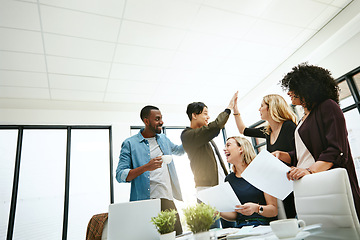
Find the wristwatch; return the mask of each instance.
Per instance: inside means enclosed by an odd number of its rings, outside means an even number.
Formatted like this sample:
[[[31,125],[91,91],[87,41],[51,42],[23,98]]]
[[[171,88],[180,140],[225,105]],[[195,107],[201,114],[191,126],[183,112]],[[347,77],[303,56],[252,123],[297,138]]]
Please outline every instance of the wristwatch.
[[[259,205],[259,209],[258,213],[261,214],[263,213],[263,207]]]

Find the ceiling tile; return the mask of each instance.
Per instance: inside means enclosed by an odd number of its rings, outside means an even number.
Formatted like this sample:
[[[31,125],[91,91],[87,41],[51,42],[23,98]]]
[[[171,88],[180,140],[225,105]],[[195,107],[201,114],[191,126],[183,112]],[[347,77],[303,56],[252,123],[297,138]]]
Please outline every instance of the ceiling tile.
[[[211,55],[220,56],[225,56],[231,52],[236,45],[238,41],[232,38],[223,37],[219,36],[206,34],[196,33],[188,33],[182,42],[179,48],[180,51],[191,53]]]
[[[274,46],[268,45],[264,43],[249,42],[245,41],[240,41],[232,50],[227,56],[229,58],[238,59],[244,61],[246,60],[251,61],[274,61],[274,57],[275,59],[279,58],[283,59],[284,55],[284,51],[287,55],[287,51],[284,50],[284,46]]]
[[[247,16],[252,16],[256,17],[260,16],[267,7],[272,1],[273,0],[255,0],[257,1],[251,0],[220,0],[222,1],[216,0],[204,0],[202,4],[207,5],[228,11],[240,13]]]
[[[254,17],[249,17],[234,13],[213,8],[205,6],[200,9],[199,13],[195,19],[190,27],[191,30],[196,31],[210,33],[228,37],[241,38],[249,31],[256,20]]]
[[[116,63],[112,65],[112,67],[110,77],[112,79],[136,80],[156,81],[160,81],[162,75],[164,70],[165,69],[157,67],[141,66],[134,65],[120,64],[116,64]]]
[[[7,70],[32,71],[30,72],[46,72],[45,60],[43,55],[35,54],[23,53],[19,53],[0,51],[0,69]]]
[[[145,94],[148,92],[155,92],[158,90],[159,86],[161,83],[160,82],[142,81],[136,81],[136,84],[134,84],[134,81],[124,80],[110,80],[107,88],[107,92],[117,93],[136,94]]]
[[[41,14],[44,32],[61,34],[66,35],[79,37],[91,39],[102,40],[111,42],[115,42],[117,38],[118,33],[120,24],[120,20],[112,18],[86,13],[46,6],[42,5],[41,8]]]
[[[46,73],[21,72],[19,71],[10,71],[0,70],[0,86],[27,87],[44,88],[48,88],[48,82]]]
[[[192,69],[196,69],[200,71],[216,71],[218,66],[219,66],[222,61],[222,58],[215,56],[211,56],[196,54],[184,53],[180,52],[176,54],[175,55],[172,63],[172,67],[182,69],[182,68],[190,70]]]
[[[1,87],[0,90],[0,98],[4,98],[31,99],[49,99],[49,90],[46,88],[34,88],[14,87]]]
[[[39,0],[40,3],[43,4],[60,7],[65,8],[82,11],[83,12],[95,13],[96,14],[114,17],[119,19],[122,15],[123,10],[125,2],[125,0],[87,0],[86,2],[82,1],[66,0]]]
[[[132,0],[127,2],[124,18],[128,20],[132,20],[154,24],[163,25],[180,28],[187,28],[197,13],[199,8],[199,3],[193,3],[189,2],[162,0]]]
[[[157,26],[153,25],[135,22],[125,21],[125,19],[122,23],[122,25],[118,42],[120,43],[150,47],[166,49],[176,49],[184,37],[185,31],[173,28]]]
[[[2,50],[22,52],[33,53],[37,53],[44,54],[41,33],[32,31],[12,29],[0,28],[0,49]]]
[[[44,34],[44,39],[45,43],[46,53],[51,55],[76,58],[94,60],[111,62],[113,55],[115,47],[115,43],[111,43],[100,41],[84,39],[74,37],[70,37],[53,34]]]
[[[268,20],[295,26],[300,27],[306,27],[320,14],[326,9],[327,5],[325,4],[310,0],[293,0],[289,1],[279,0],[275,0],[271,2],[271,3],[264,12],[261,17],[265,20]]]
[[[244,38],[244,40],[254,42],[261,43],[269,45],[280,46],[286,47],[296,36],[302,32],[303,28],[301,28],[284,24],[275,23],[263,20],[259,20],[253,27],[250,31]]]
[[[101,92],[79,91],[67,90],[55,89],[51,89],[51,96],[53,100],[59,100],[78,101],[98,102],[102,102],[105,93]]]
[[[90,76],[102,78],[107,78],[109,73],[111,63],[98,62],[85,60],[66,58],[61,57],[47,56],[48,69],[49,73],[55,73],[69,75],[86,76]]]
[[[174,50],[161,49],[153,48],[141,47],[128,45],[118,44],[116,49],[116,53],[114,58],[114,62],[121,63],[135,64],[153,66],[166,66],[170,64],[174,54]]]
[[[321,28],[326,24],[341,10],[340,8],[328,5],[326,9],[320,13],[318,15],[312,22],[308,24],[307,28],[318,30]]]
[[[354,0],[334,0],[330,3],[334,6],[343,8],[353,1]]]
[[[63,75],[55,74],[49,74],[49,80],[51,89],[62,89],[73,90],[94,91],[105,91],[107,84],[107,79],[101,78],[86,77],[78,76]]]
[[[115,93],[109,92],[111,93],[106,93],[104,100],[104,102],[112,102],[129,103],[133,104],[134,103],[146,103],[150,104],[150,99],[153,93],[143,94],[137,94],[119,93]]]
[[[210,72],[195,70],[190,70],[173,68],[169,68],[164,71],[164,75],[162,77],[162,83],[167,83],[168,85],[172,85],[172,83],[177,83],[179,82],[183,84],[188,84],[188,83],[192,84],[195,82],[199,84],[201,84],[216,81],[218,80],[217,75],[213,73],[215,72]]]
[[[0,27],[6,27],[24,29],[35,30],[40,31],[40,26],[38,8],[36,4],[25,2],[5,0],[2,0],[0,10]]]

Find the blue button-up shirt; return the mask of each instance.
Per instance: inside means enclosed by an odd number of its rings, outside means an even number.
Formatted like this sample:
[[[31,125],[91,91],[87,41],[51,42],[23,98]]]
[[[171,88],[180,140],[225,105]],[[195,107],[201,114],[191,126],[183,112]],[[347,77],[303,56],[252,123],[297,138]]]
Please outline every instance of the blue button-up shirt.
[[[122,144],[118,165],[116,171],[116,178],[118,182],[125,182],[130,170],[134,169],[146,164],[150,161],[150,150],[148,141],[143,137],[141,133],[144,129],[141,129],[138,134],[126,139]],[[134,201],[150,199],[150,174],[148,170],[131,181],[130,201]],[[164,155],[181,155],[185,153],[182,145],[176,145],[169,140],[164,134],[156,134],[156,139],[158,144]],[[172,161],[168,166],[169,173],[172,184],[173,197],[178,200],[182,200],[182,196],[174,162]]]

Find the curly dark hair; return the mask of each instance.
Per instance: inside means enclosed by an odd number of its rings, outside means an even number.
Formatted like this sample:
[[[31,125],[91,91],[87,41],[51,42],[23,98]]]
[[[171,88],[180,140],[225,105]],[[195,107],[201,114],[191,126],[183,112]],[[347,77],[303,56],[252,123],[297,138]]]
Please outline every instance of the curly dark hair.
[[[339,104],[339,88],[336,82],[332,76],[329,70],[316,66],[310,65],[307,63],[302,63],[292,68],[292,71],[286,74],[284,78],[280,82],[280,83],[284,91],[293,91],[296,96],[300,98],[301,103],[305,105],[308,110],[312,110],[316,105],[322,102],[327,99],[331,99]]]

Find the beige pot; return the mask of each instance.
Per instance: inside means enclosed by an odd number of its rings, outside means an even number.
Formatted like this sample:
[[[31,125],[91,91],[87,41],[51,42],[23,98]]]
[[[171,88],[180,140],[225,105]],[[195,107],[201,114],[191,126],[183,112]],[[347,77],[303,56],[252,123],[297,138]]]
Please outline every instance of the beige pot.
[[[160,235],[160,240],[175,240],[176,232],[174,231],[169,233],[163,234]]]

